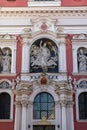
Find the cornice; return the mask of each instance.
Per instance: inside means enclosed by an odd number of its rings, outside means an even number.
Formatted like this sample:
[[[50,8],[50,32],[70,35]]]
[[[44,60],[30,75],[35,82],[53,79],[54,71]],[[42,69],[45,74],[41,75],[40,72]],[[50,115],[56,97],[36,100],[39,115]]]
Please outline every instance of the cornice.
[[[55,14],[54,17],[58,16],[61,17],[67,17],[65,16],[72,17],[83,17],[87,16],[87,7],[19,7],[21,8],[17,7],[16,8],[14,7],[8,7],[4,8],[6,7],[1,7],[0,10],[0,17],[6,17],[4,18],[9,17],[27,17],[32,16],[32,17],[37,14],[38,17],[38,15],[45,16],[43,15],[48,16],[48,15],[50,16],[54,14]]]

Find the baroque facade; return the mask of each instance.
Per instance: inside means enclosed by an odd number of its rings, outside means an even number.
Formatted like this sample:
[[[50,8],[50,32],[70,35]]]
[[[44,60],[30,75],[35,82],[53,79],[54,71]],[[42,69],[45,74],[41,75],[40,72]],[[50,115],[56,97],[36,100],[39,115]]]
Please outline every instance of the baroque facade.
[[[63,1],[59,0],[49,1],[23,1],[20,4],[19,0],[13,0],[15,1],[8,0],[0,3],[1,7],[0,8],[0,128],[3,130],[49,130],[78,130],[87,129],[87,7],[83,5],[87,5],[85,0],[78,1],[74,1],[70,3],[67,3],[67,0]]]

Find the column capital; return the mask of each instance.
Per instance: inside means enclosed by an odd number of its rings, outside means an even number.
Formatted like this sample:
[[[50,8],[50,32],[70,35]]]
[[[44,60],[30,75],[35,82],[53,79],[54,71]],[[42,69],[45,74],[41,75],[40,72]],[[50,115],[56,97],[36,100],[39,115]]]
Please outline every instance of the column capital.
[[[24,100],[22,100],[21,103],[23,107],[27,107],[28,103],[28,101]]]
[[[57,36],[59,44],[66,44],[66,40],[67,34],[60,34]]]
[[[62,107],[66,107],[67,103],[67,101],[66,100],[62,100],[61,99],[60,104]]]
[[[21,102],[20,101],[16,101],[15,104],[15,106],[19,108],[20,106],[21,108]]]
[[[23,37],[22,40],[22,45],[29,45],[29,38],[27,37]]]
[[[73,101],[68,101],[67,103],[67,107],[73,107],[74,103]]]

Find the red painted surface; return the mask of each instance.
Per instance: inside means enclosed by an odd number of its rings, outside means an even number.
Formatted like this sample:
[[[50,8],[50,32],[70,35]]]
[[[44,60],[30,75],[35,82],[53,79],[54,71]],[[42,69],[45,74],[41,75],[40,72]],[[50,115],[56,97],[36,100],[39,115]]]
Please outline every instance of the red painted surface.
[[[68,36],[66,39],[66,55],[67,69],[68,75],[71,75],[73,70],[73,65],[72,52],[72,47],[71,40],[71,36]]]
[[[27,4],[27,0],[17,0],[13,1],[9,0],[11,1],[4,0],[0,0],[0,6],[9,7],[24,7],[29,6]],[[87,4],[87,0],[61,0],[62,2],[61,6],[86,6]]]
[[[87,6],[87,0],[62,0],[62,6]]]
[[[21,45],[22,41],[22,38],[21,40],[20,36],[17,37],[18,41],[17,46],[16,59],[17,63],[16,64],[16,73],[19,74],[21,73],[21,65],[22,53],[22,43]]]
[[[75,122],[75,130],[87,130],[87,122]]]
[[[5,122],[7,121],[3,122],[0,122],[0,130],[14,130],[14,123],[12,122],[7,122],[9,121]]]
[[[27,5],[27,0],[17,0],[13,1],[9,0],[11,1],[4,0],[0,0],[0,8],[1,6],[8,7],[20,7],[18,6],[23,7],[21,6],[26,7]]]

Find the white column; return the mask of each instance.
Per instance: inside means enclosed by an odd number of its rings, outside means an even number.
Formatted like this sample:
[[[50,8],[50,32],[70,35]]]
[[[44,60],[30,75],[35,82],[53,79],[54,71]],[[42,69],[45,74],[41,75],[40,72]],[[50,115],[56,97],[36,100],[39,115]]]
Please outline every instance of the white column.
[[[66,117],[66,104],[64,103],[60,104],[62,105],[62,130],[67,130],[67,126]]]
[[[27,105],[26,101],[22,101],[22,119],[21,126],[21,130],[27,130]]]
[[[64,37],[61,37],[59,41],[60,46],[59,51],[59,71],[62,72],[66,72],[66,42]]]
[[[55,102],[55,113],[56,125],[55,123],[56,127],[55,130],[61,130],[61,106],[59,102],[57,102],[59,101]]]
[[[15,121],[14,130],[20,130],[21,126],[21,104],[18,102],[16,102],[15,115]]]
[[[32,122],[33,112],[33,102],[29,102],[28,104],[28,108],[27,113],[28,114],[27,119],[27,126],[29,126],[31,127],[27,129],[29,130],[32,130],[32,124],[33,126]]]
[[[78,68],[77,55],[77,51],[76,47],[73,47],[73,73],[78,73]]]
[[[16,48],[13,48],[12,51],[12,59],[11,62],[12,60],[11,65],[11,73],[16,73]]]
[[[73,103],[69,104],[68,103],[67,110],[67,120],[68,118],[67,123],[68,126],[67,127],[68,129],[66,130],[74,130],[74,121],[73,108]]]
[[[29,39],[27,38],[23,38],[22,47],[22,72],[24,73],[29,72]]]

